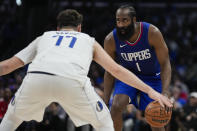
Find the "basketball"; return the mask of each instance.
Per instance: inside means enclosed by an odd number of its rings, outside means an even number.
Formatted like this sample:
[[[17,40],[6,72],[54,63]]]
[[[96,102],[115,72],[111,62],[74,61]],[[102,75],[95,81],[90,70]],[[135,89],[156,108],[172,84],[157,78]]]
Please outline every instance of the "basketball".
[[[168,110],[163,107],[158,103],[160,102],[154,101],[150,103],[149,103],[145,110],[145,118],[148,123],[153,127],[165,127],[163,126],[167,125],[171,118],[172,112],[172,110]]]

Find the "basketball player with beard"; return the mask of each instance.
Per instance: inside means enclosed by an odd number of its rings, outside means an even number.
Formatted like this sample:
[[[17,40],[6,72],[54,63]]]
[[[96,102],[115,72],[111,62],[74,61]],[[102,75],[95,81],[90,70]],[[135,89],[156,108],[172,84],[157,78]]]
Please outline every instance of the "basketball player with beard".
[[[158,28],[151,24],[144,22],[136,22],[136,14],[135,10],[132,6],[128,5],[122,5],[116,12],[116,28],[106,36],[104,43],[104,48],[112,58],[118,60],[119,64],[131,71],[136,75],[144,82],[150,86],[156,91],[168,96],[168,88],[171,78],[171,67],[168,53],[168,49],[161,33]],[[104,87],[105,103],[109,106],[109,100],[114,86],[113,100],[111,108],[111,112],[112,118],[114,123],[115,131],[122,131],[122,113],[128,104],[132,104],[140,110],[144,111],[146,107],[152,100],[147,94],[140,91],[118,80],[115,80],[113,76],[110,73],[106,72],[104,78]],[[151,127],[153,131],[165,131],[164,127],[162,128],[157,128]]]
[[[8,107],[8,109],[0,125],[0,131],[13,131],[24,121],[36,120],[41,121],[42,120],[45,108],[52,102],[58,102],[68,114],[76,126],[81,126],[86,124],[90,124],[98,131],[114,131],[113,123],[108,109],[103,101],[96,93],[87,75],[89,70],[90,65],[93,60],[102,66],[113,75],[126,83],[139,89],[149,94],[149,96],[155,100],[158,100],[162,106],[172,107],[172,104],[169,99],[154,90],[135,76],[134,74],[119,65],[109,56],[95,39],[87,34],[81,32],[81,27],[83,16],[75,10],[70,9],[59,12],[57,19],[57,31],[48,31],[43,33],[43,35],[39,36],[24,49],[9,59],[0,62],[0,76],[5,75],[29,63],[28,71],[19,89],[12,99]]]

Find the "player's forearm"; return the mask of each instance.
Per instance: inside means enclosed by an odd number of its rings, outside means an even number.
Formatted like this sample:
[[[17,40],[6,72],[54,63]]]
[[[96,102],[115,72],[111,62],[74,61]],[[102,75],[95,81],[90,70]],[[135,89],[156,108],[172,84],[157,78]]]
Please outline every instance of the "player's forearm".
[[[125,68],[121,67],[123,66],[118,65],[119,67],[115,69],[116,70],[112,72],[112,76],[113,75],[120,80],[125,83],[146,93],[147,93],[153,89],[147,85],[142,81],[134,74]]]
[[[0,76],[2,76],[3,72],[3,70],[0,62]]]
[[[106,72],[105,71],[104,80],[104,100],[107,105],[108,103],[109,102],[113,87],[114,87],[114,78],[110,73]]]
[[[0,63],[0,76],[5,75],[23,66],[24,64],[20,59],[14,56],[14,57],[11,58],[3,61],[1,62]]]
[[[5,75],[8,73],[9,73],[9,66],[5,63],[7,63],[7,61],[4,61],[0,62],[0,76]]]
[[[161,73],[162,87],[162,94],[164,94],[169,95],[168,91],[170,90],[168,89],[171,79],[171,66],[169,61],[167,62],[162,66],[161,67]]]

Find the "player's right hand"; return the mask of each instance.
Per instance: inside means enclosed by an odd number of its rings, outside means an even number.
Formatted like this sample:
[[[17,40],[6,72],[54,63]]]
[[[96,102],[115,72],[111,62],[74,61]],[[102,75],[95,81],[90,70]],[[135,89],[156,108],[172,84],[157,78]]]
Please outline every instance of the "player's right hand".
[[[170,99],[169,99],[165,96],[155,91],[156,90],[151,89],[148,93],[148,96],[154,100],[159,102],[162,107],[168,106],[166,107],[172,108],[173,106],[172,100],[171,102]]]

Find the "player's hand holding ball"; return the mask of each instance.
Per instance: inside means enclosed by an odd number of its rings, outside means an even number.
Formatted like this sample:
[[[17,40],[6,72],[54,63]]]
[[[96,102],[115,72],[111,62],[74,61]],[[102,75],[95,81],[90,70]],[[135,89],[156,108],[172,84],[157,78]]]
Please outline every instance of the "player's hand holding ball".
[[[159,104],[163,107],[168,106],[166,107],[172,108],[173,106],[172,100],[171,102],[170,99],[169,99],[165,96],[157,92],[151,88],[148,92],[148,96],[154,100],[159,102]]]
[[[172,112],[173,102],[165,96],[159,93],[152,89],[151,88],[149,92],[148,90],[148,93],[149,97],[155,100],[156,101],[154,101],[150,103],[149,104],[146,108],[145,111],[145,117],[147,122],[153,127],[163,127],[168,124],[171,118]]]
[[[149,103],[145,110],[145,118],[148,123],[153,127],[163,127],[168,124],[171,118],[172,112],[172,108],[166,108],[161,106],[157,101],[152,101],[154,102]]]

